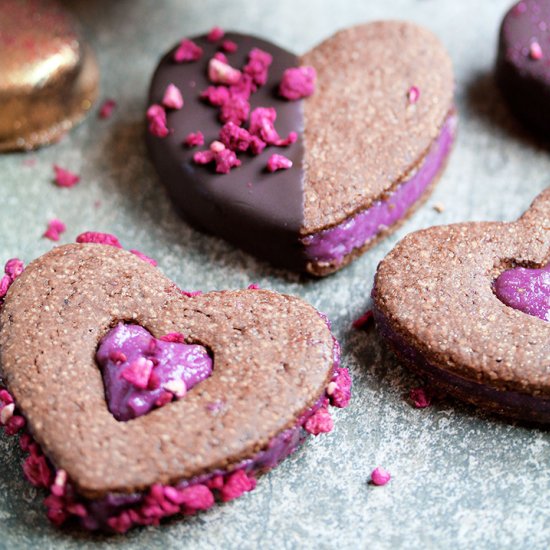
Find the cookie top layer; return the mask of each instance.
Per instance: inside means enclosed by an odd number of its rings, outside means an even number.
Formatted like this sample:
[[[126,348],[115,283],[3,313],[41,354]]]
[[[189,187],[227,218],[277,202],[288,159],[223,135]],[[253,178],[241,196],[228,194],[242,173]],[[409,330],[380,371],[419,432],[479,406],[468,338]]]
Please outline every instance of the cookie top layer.
[[[330,380],[333,363],[333,339],[326,324],[315,309],[299,299],[262,290],[224,291],[189,298],[156,269],[127,252],[105,245],[88,244],[60,246],[30,264],[9,290],[0,317],[0,359],[3,377],[26,419],[31,432],[56,467],[65,469],[84,497],[98,498],[109,492],[130,492],[143,489],[154,483],[173,483],[220,468],[229,468],[255,453],[286,427],[293,426],[299,416],[316,402]],[[213,374],[178,401],[127,422],[119,422],[108,412],[101,375],[94,358],[100,338],[119,321],[134,322],[148,329],[156,338],[171,332],[184,332],[189,343],[200,343],[210,350],[214,359]]]
[[[349,216],[368,207],[384,193],[405,179],[422,160],[433,142],[437,138],[453,104],[454,81],[451,61],[439,39],[429,31],[412,23],[392,21],[380,21],[343,30],[302,56],[301,63],[314,66],[317,71],[317,91],[304,102],[305,120],[304,141],[305,145],[304,222],[302,232],[308,234],[339,223]],[[416,104],[409,104],[408,92],[414,85],[421,94]]]
[[[541,268],[550,261],[550,187],[536,199],[528,211],[517,222],[499,223],[472,222],[431,228],[413,233],[405,237],[380,264],[375,281],[374,298],[376,306],[390,323],[391,328],[422,353],[427,362],[466,379],[485,384],[499,390],[511,390],[545,398],[550,398],[550,323],[506,305],[494,295],[493,284],[500,273],[516,265]]]

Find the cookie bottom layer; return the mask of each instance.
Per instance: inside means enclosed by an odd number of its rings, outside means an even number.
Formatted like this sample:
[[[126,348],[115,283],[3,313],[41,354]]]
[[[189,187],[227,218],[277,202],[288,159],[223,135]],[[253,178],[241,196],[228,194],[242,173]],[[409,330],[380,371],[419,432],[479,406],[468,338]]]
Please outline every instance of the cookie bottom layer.
[[[371,207],[336,226],[305,237],[302,240],[308,260],[308,271],[315,275],[327,275],[341,268],[356,251],[362,252],[375,242],[376,237],[397,227],[397,223],[411,213],[413,207],[437,179],[445,164],[452,147],[456,130],[457,116],[452,112],[443,125],[440,135],[435,141],[415,174],[408,180],[398,185],[389,197],[375,202]]]
[[[393,330],[389,321],[379,309],[373,306],[373,311],[376,327],[379,333],[390,345],[392,349],[398,357],[407,367],[419,374],[428,378],[433,385],[462,400],[490,411],[499,415],[526,421],[546,424],[550,422],[550,400],[519,392],[498,390],[487,385],[466,379],[439,367],[426,360],[421,351],[410,344],[397,332]]]

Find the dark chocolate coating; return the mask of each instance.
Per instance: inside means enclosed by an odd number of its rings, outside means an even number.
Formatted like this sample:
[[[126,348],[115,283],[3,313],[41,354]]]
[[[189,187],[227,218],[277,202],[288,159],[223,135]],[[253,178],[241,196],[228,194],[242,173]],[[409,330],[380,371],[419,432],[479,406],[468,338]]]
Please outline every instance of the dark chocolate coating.
[[[511,8],[504,18],[500,31],[496,71],[497,82],[512,111],[527,127],[548,138],[550,131],[550,0],[524,0]],[[542,59],[533,59],[530,54],[530,46],[535,42],[540,45],[542,52]]]
[[[181,90],[185,105],[180,111],[167,111],[167,126],[174,131],[165,138],[159,138],[147,133],[147,142],[151,156],[162,181],[182,214],[194,224],[209,232],[220,235],[229,241],[258,256],[290,269],[302,269],[305,263],[303,248],[298,239],[303,217],[303,110],[301,101],[287,101],[277,96],[277,89],[285,69],[299,65],[298,57],[264,40],[229,32],[224,38],[237,42],[239,50],[227,55],[228,61],[234,68],[240,68],[246,64],[251,48],[259,48],[273,55],[273,62],[269,69],[267,83],[250,96],[251,110],[257,107],[274,107],[277,112],[276,129],[282,138],[292,131],[299,133],[297,142],[286,148],[268,147],[258,156],[240,155],[243,164],[228,174],[216,174],[213,165],[203,166],[193,162],[193,153],[207,148],[210,143],[218,138],[222,124],[218,119],[218,108],[210,105],[199,98],[199,94],[211,84],[207,76],[207,63],[219,49],[220,42],[210,43],[204,36],[192,38],[204,51],[199,61],[179,64],[172,60],[174,48],[162,59],[154,75],[150,89],[149,104],[161,102],[166,88],[171,82]],[[269,157],[274,153],[283,154],[292,160],[293,168],[272,173],[265,170]],[[188,148],[182,144],[187,134],[201,130],[206,141],[203,147]]]

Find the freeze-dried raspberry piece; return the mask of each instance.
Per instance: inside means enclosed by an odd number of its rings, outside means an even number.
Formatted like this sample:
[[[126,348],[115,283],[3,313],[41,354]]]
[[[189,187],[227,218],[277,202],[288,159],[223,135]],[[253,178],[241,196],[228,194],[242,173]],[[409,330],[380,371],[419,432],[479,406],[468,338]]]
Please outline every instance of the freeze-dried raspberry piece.
[[[262,86],[266,83],[268,75],[268,69],[272,62],[272,55],[258,48],[254,48],[250,51],[248,62],[243,69],[244,73],[251,76],[254,83],[257,87]]]
[[[218,26],[214,26],[209,32],[207,35],[206,39],[210,42],[215,42],[223,38],[225,34],[225,33],[222,28]]]
[[[187,135],[184,141],[184,144],[189,147],[191,147],[200,146],[204,144],[204,137],[202,133],[203,132],[198,131],[195,133],[191,133]]]
[[[251,112],[250,117],[249,132],[252,134],[257,136],[267,144],[279,146],[285,146],[295,142],[297,138],[297,134],[291,131],[286,139],[282,139],[277,132],[274,125],[277,115],[276,110],[271,107],[258,107]]]
[[[270,172],[274,172],[278,170],[288,169],[292,167],[292,161],[286,157],[282,155],[276,154],[272,154],[268,160],[266,168]]]
[[[220,131],[219,137],[221,142],[230,150],[244,152],[249,148],[252,137],[249,132],[245,129],[232,122],[229,122],[224,125]]]
[[[117,237],[111,234],[105,233],[88,231],[81,234],[77,236],[76,241],[78,243],[90,243],[103,244],[113,246],[117,248],[123,248],[119,241]]]
[[[237,43],[231,40],[224,40],[221,45],[221,47],[225,52],[229,53],[233,53],[237,51],[238,47]]]
[[[326,393],[327,393],[331,405],[339,408],[343,408],[347,407],[351,398],[351,386],[352,384],[351,377],[347,368],[336,368],[331,381],[328,385]]]
[[[391,479],[391,475],[388,471],[381,467],[377,467],[372,471],[371,476],[371,480],[373,484],[378,486],[382,486],[388,483]]]
[[[195,163],[200,164],[207,164],[213,161],[216,163],[216,173],[225,174],[229,173],[232,167],[236,167],[241,165],[241,161],[236,156],[235,152],[225,147],[223,143],[219,141],[213,141],[209,150],[195,153],[193,158]]]
[[[53,241],[59,241],[60,235],[65,232],[66,228],[65,224],[59,219],[56,218],[51,220],[48,224],[47,228],[43,235],[43,237],[47,238]]]
[[[415,408],[428,408],[431,404],[431,397],[425,389],[426,388],[419,387],[417,388],[410,389],[409,396]]]
[[[5,263],[4,270],[5,272],[10,278],[13,281],[23,272],[24,268],[24,263],[20,259],[16,258],[12,258]]]
[[[334,425],[333,420],[326,406],[323,406],[317,410],[314,414],[307,419],[304,425],[304,429],[309,433],[316,436],[321,433],[327,433],[332,431]]]
[[[53,166],[55,177],[54,182],[60,187],[64,187],[68,188],[72,187],[80,181],[80,176],[68,170],[63,168],[58,165],[54,164]]]
[[[361,329],[368,325],[373,319],[373,311],[371,310],[367,310],[362,316],[353,321],[352,326],[356,329]]]
[[[148,109],[146,115],[149,122],[149,131],[151,134],[161,138],[165,137],[169,134],[169,130],[167,126],[166,112],[162,106],[157,104],[152,104]]]
[[[173,56],[173,60],[179,63],[196,61],[201,57],[203,52],[202,48],[192,41],[193,40],[185,39],[180,43]]]
[[[242,470],[238,470],[230,475],[225,481],[223,487],[219,489],[220,495],[222,502],[227,502],[241,496],[245,492],[253,490],[256,486],[256,479],[248,475]]]
[[[166,107],[171,109],[178,110],[183,107],[184,103],[181,92],[178,87],[171,83],[166,88],[162,101],[162,104]]]
[[[235,84],[229,87],[229,97],[240,97],[246,100],[248,100],[253,92],[255,92],[257,88],[251,76],[243,73],[239,81]]]
[[[226,55],[222,52],[217,52],[212,56],[216,59],[226,64],[228,64],[228,60]]]
[[[97,116],[101,119],[107,119],[111,117],[114,110],[117,104],[115,100],[111,99],[106,99],[103,103],[100,108]]]
[[[407,96],[409,104],[413,104],[417,103],[420,97],[420,92],[419,88],[415,86],[411,86],[408,91]]]
[[[247,120],[250,112],[250,105],[248,101],[242,97],[238,96],[234,97],[229,96],[225,103],[221,105],[219,118],[222,123],[232,122],[239,126]]]
[[[279,94],[283,97],[290,100],[295,100],[310,96],[314,93],[316,78],[316,72],[314,68],[310,66],[303,66],[301,67],[285,69],[279,88]]]
[[[210,81],[215,84],[225,84],[229,85],[236,84],[239,80],[241,76],[241,71],[232,67],[228,64],[215,58],[209,60],[208,69],[208,76]]]
[[[120,376],[129,382],[138,389],[146,389],[150,378],[153,367],[153,362],[143,357],[139,357],[121,372]]]
[[[200,93],[200,98],[206,100],[212,105],[216,106],[220,106],[224,104],[229,98],[230,93],[227,87],[223,86],[210,86]]]
[[[259,155],[264,150],[267,145],[263,140],[256,136],[252,136],[250,144],[249,151],[254,155]]]

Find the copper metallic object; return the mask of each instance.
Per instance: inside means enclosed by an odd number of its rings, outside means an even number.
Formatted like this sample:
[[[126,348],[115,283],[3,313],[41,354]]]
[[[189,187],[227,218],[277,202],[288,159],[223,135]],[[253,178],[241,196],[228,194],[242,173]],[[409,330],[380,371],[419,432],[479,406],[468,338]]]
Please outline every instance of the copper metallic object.
[[[87,114],[97,97],[99,74],[95,55],[83,40],[77,23],[70,13],[54,0],[0,0],[0,151],[33,149],[58,140]]]

